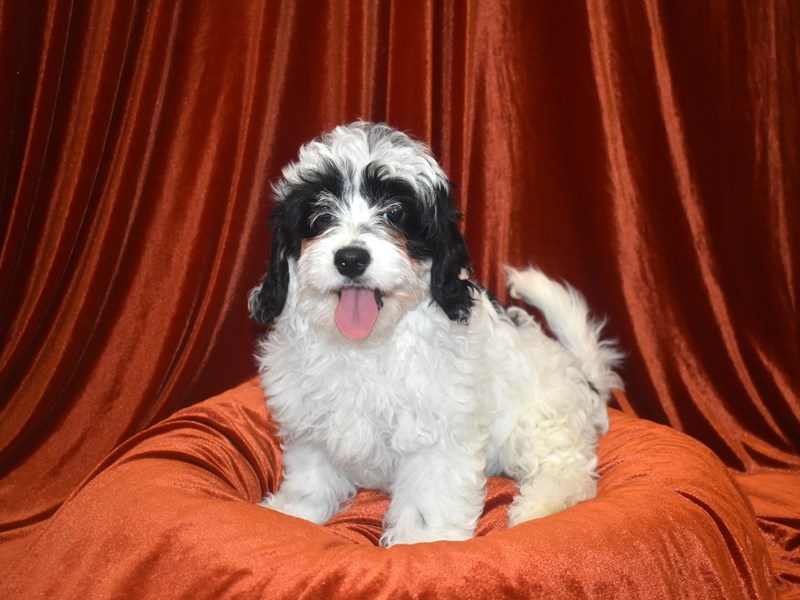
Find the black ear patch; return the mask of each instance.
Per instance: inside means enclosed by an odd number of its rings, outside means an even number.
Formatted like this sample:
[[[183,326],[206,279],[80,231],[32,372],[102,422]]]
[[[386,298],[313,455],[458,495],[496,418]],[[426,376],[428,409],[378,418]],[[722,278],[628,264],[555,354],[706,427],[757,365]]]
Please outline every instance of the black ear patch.
[[[472,268],[464,239],[458,227],[460,213],[453,205],[448,187],[442,185],[436,191],[433,213],[433,217],[430,221],[429,242],[432,250],[431,279],[431,291],[434,301],[438,304],[451,320],[466,324],[469,319],[473,303],[472,290],[476,287],[470,280],[462,278],[472,276]]]
[[[274,187],[276,203],[270,218],[271,237],[270,259],[268,269],[262,280],[261,285],[250,293],[248,303],[251,315],[254,320],[262,324],[270,324],[280,315],[286,302],[289,282],[289,258],[298,258],[300,254],[301,240],[318,235],[321,221],[317,221],[316,226],[309,220],[315,203],[322,195],[341,196],[344,183],[345,174],[333,161],[323,160],[320,167],[311,172],[300,172],[298,180],[290,184],[284,180]]]
[[[282,208],[276,207],[271,219],[272,227],[272,234],[269,265],[260,285],[251,292],[248,299],[248,305],[252,317],[256,322],[267,325],[273,322],[282,311],[286,300],[289,282],[289,275],[288,258],[290,249],[287,243],[286,233],[280,225]]]

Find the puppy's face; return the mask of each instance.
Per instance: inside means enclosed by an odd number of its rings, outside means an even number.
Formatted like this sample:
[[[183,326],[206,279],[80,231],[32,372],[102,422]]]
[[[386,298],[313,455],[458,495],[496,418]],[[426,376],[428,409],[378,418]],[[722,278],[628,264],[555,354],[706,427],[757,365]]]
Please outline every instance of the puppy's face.
[[[277,203],[272,216],[272,240],[269,269],[260,286],[250,293],[250,310],[257,322],[271,323],[286,310],[294,310],[305,316],[314,328],[356,340],[387,334],[410,308],[423,301],[435,301],[452,320],[467,321],[471,304],[470,284],[462,278],[471,269],[464,242],[457,228],[458,213],[452,205],[447,179],[424,145],[384,125],[356,123],[338,128],[301,148],[298,161],[288,165],[274,188]]]

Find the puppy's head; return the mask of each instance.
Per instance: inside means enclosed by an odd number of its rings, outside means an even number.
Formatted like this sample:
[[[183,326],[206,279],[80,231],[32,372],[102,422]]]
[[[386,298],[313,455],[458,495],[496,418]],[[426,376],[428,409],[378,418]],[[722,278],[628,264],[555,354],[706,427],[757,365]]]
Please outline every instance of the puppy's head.
[[[285,310],[301,311],[316,328],[330,328],[353,340],[389,331],[409,308],[422,301],[434,301],[452,321],[467,322],[472,304],[471,285],[467,279],[471,269],[465,244],[458,228],[459,213],[452,204],[448,180],[425,145],[386,125],[357,122],[334,130],[300,148],[298,160],[288,165],[274,188],[276,204],[270,220],[272,232],[269,266],[260,286],[250,292],[249,307],[254,320],[268,325]]]

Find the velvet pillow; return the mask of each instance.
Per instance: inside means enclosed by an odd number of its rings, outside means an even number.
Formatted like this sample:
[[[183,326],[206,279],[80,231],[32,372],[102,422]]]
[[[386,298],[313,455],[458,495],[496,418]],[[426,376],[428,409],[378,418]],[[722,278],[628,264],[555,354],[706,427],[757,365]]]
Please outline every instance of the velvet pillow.
[[[5,576],[3,598],[114,598],[127,597],[190,598],[266,597],[271,598],[326,597],[366,598],[435,596],[445,598],[557,597],[708,598],[773,597],[770,563],[750,505],[719,460],[701,444],[673,430],[611,410],[611,430],[600,443],[600,477],[598,497],[555,515],[506,529],[506,510],[515,490],[512,481],[492,478],[476,538],[466,542],[441,542],[384,548],[377,547],[387,497],[373,491],[360,491],[350,506],[324,527],[258,507],[255,503],[280,481],[280,446],[258,385],[253,381],[180,412],[132,439],[112,454],[35,537],[22,561]]]

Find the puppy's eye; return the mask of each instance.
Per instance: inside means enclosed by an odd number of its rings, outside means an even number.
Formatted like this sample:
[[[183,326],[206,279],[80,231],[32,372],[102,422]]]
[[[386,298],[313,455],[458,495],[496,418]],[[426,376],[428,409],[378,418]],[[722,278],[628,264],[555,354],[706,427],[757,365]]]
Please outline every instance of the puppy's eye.
[[[311,229],[314,234],[319,234],[330,226],[333,222],[334,218],[332,214],[327,212],[322,212],[311,217],[309,224]]]
[[[388,208],[382,213],[382,217],[387,221],[393,225],[398,225],[402,223],[404,219],[405,215],[404,211],[402,207],[398,205],[393,205]]]

